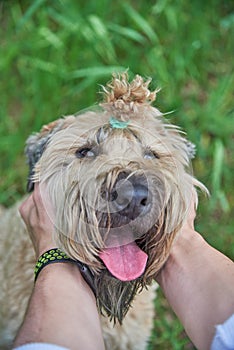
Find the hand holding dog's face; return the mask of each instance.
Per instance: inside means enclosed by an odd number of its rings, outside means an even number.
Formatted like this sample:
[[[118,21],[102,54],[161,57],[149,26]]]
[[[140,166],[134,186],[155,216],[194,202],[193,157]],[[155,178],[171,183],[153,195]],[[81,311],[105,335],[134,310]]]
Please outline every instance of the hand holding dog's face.
[[[46,190],[40,184],[35,184],[34,190],[32,194],[22,203],[19,209],[20,214],[26,225],[31,239],[33,244],[37,259],[46,251],[50,249],[54,248],[55,244],[53,240],[53,234],[54,226],[50,216],[48,213],[48,209],[50,205],[48,200],[46,206],[43,204],[45,203],[42,199],[42,195],[45,199],[45,197],[42,192]]]

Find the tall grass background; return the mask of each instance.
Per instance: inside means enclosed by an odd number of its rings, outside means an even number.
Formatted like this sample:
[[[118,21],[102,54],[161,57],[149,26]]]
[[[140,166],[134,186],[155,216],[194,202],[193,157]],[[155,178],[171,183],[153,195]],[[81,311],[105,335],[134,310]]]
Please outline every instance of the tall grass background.
[[[41,125],[49,122],[61,116],[76,112],[94,104],[98,99],[99,84],[104,84],[110,79],[111,73],[128,69],[131,76],[138,73],[146,77],[152,77],[152,88],[161,87],[161,91],[158,95],[156,105],[162,112],[175,111],[168,118],[186,131],[188,137],[197,147],[197,156],[193,163],[194,174],[209,188],[211,195],[210,200],[201,196],[197,222],[197,228],[211,244],[233,259],[234,255],[233,209],[234,199],[233,188],[234,154],[234,110],[233,101],[234,83],[233,64],[234,42],[234,4],[232,0],[193,0],[124,1],[92,0],[88,1],[64,0],[51,1],[47,0],[22,1],[0,1],[1,20],[0,33],[0,151],[1,168],[0,189],[0,202],[7,207],[11,205],[25,193],[27,170],[24,154],[24,143],[29,134],[40,129]],[[149,349],[195,349],[186,336],[180,323],[170,309],[161,292],[156,301],[156,313],[155,324]]]

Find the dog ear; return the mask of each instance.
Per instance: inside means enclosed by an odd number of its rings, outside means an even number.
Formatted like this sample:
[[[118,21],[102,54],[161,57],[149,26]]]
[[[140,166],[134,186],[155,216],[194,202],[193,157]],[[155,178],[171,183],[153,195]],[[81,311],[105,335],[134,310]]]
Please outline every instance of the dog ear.
[[[46,125],[41,128],[40,132],[32,134],[26,141],[25,153],[27,158],[27,162],[29,166],[29,172],[27,184],[27,191],[29,192],[33,191],[34,187],[33,177],[35,164],[39,161],[49,141],[56,132],[67,127],[75,118],[74,116],[69,116],[65,118],[61,118]]]
[[[29,167],[29,172],[27,184],[27,191],[29,192],[33,191],[34,187],[33,177],[34,173],[34,167],[35,165],[41,157],[41,156],[45,149],[48,142],[54,133],[58,130],[61,123],[61,119],[60,119],[47,124],[49,125],[45,125],[41,128],[40,132],[32,134],[27,140],[26,143],[25,153],[27,158],[27,160]]]

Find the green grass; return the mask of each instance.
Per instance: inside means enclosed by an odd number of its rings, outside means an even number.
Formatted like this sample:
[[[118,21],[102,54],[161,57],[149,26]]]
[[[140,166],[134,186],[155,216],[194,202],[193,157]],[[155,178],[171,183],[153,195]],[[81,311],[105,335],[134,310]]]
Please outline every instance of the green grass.
[[[186,131],[190,140],[197,144],[197,157],[193,163],[194,173],[211,191],[211,199],[202,198],[198,214],[197,226],[208,241],[233,259],[234,255],[233,213],[234,199],[233,189],[234,151],[233,135],[234,123],[233,88],[234,84],[233,63],[234,9],[232,0],[189,1],[185,0],[131,1],[82,1],[68,0],[48,1],[44,0],[0,1],[1,20],[0,37],[0,74],[1,78],[0,91],[0,158],[1,162],[0,201],[4,206],[10,206],[25,193],[27,170],[24,154],[24,143],[28,135],[33,131],[38,131],[40,126],[63,115],[76,112],[95,103],[98,97],[98,84],[103,84],[110,79],[111,72],[128,69],[131,75],[138,73],[144,76],[153,78],[152,86],[162,88],[157,100],[157,105],[162,112],[175,111],[167,117]],[[161,293],[156,302],[157,316],[150,349],[194,349],[185,336],[182,326],[171,312]]]

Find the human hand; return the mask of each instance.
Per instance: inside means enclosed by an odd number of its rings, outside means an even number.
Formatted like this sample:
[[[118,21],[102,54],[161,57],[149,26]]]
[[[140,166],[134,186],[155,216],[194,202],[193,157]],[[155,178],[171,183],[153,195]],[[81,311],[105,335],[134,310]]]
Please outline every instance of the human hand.
[[[197,193],[194,190],[191,197],[191,199],[190,206],[188,210],[186,219],[182,226],[180,231],[182,235],[184,232],[185,234],[189,231],[194,231],[194,223],[196,216],[196,211],[198,203]]]
[[[46,251],[56,246],[53,240],[52,235],[54,227],[51,218],[52,210],[49,217],[48,210],[50,208],[50,204],[47,199],[45,208],[45,200],[43,195],[43,201],[41,196],[45,191],[45,187],[35,183],[35,187],[33,192],[21,205],[19,209],[20,214],[26,225],[31,239],[33,244],[37,259]]]

